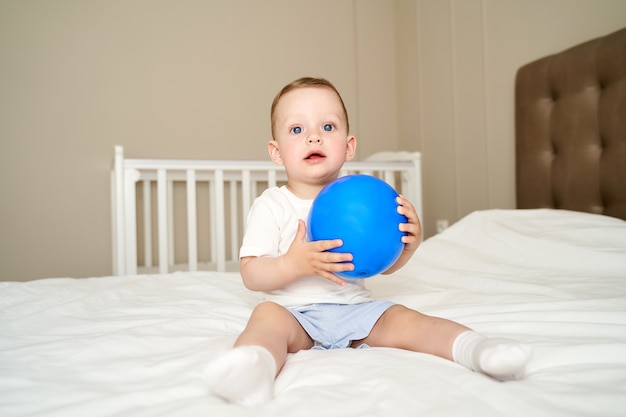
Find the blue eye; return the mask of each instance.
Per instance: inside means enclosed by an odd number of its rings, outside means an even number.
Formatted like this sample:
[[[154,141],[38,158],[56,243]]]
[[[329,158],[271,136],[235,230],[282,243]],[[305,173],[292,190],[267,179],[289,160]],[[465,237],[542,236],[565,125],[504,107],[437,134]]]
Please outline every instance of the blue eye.
[[[325,131],[329,131],[329,132],[334,130],[334,126],[331,124],[324,124],[323,129]]]
[[[302,128],[298,126],[291,128],[290,132],[294,134],[298,134],[302,133]]]

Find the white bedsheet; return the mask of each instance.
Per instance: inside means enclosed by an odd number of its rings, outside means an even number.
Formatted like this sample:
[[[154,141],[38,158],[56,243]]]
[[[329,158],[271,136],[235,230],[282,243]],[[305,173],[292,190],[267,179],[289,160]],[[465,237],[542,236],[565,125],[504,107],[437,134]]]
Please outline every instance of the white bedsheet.
[[[534,416],[626,416],[626,222],[603,216],[552,210],[491,210],[473,213],[434,238],[425,241],[408,266],[392,276],[372,278],[367,282],[376,298],[391,299],[427,313],[456,320],[485,333],[516,338],[535,347],[525,380],[500,383],[448,361],[427,355],[390,349],[304,351],[291,356],[276,383],[276,399],[266,406],[248,409],[226,403],[209,395],[199,375],[208,360],[231,345],[260,297],[244,288],[238,274],[202,272],[164,275],[78,279],[46,279],[23,283],[0,282],[0,416],[203,416]]]

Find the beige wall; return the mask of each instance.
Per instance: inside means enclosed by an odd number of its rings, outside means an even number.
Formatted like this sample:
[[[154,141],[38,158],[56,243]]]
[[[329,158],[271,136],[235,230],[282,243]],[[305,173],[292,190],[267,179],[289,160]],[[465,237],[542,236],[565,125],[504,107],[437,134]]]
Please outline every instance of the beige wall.
[[[159,1],[5,0],[0,2],[0,193],[0,280],[21,280],[59,276],[85,277],[111,274],[109,175],[114,144],[122,144],[130,157],[227,158],[266,159],[269,103],[279,87],[302,74],[329,77],[343,93],[362,157],[383,149],[421,150],[424,155],[425,228],[432,235],[436,218],[454,221],[473,209],[513,206],[513,127],[512,86],[515,69],[525,62],[595,36],[604,34],[626,25],[626,1],[516,0],[392,0],[263,0]]]
[[[451,223],[474,210],[493,208],[513,208],[515,204],[514,173],[514,79],[516,70],[525,63],[626,26],[626,0],[451,0],[405,0],[398,3],[404,11],[397,13],[397,32],[402,34],[401,38],[413,36],[415,41],[402,40],[396,44],[404,46],[398,60],[398,99],[407,105],[401,107],[399,123],[400,148],[422,150],[424,163],[425,227],[427,235],[434,233],[436,219],[448,219]],[[405,85],[409,92],[406,97],[401,94]]]

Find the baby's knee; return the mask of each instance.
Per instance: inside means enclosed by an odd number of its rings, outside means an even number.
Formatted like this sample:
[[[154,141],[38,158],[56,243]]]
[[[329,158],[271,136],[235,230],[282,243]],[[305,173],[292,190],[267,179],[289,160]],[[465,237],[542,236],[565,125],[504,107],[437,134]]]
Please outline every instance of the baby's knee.
[[[252,313],[252,317],[256,317],[260,318],[263,317],[286,318],[290,318],[291,314],[286,308],[274,302],[270,301],[265,301],[258,304],[254,309]]]

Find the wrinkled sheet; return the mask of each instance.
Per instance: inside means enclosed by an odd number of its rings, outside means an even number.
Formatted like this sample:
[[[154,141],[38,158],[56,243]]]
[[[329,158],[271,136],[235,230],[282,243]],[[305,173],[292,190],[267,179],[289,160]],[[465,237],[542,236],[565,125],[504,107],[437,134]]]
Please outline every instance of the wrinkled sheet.
[[[373,348],[356,350],[304,351],[292,355],[275,383],[276,400],[262,407],[248,408],[228,404],[208,394],[200,375],[206,363],[232,344],[261,296],[245,289],[237,273],[203,272],[121,277],[45,279],[23,283],[0,282],[0,416],[134,416],[408,416],[623,416],[626,411],[626,222],[609,217],[555,210],[489,210],[472,213],[440,234],[425,241],[409,264],[394,275],[367,279],[375,298],[389,299],[433,315],[449,318],[491,335],[511,337],[533,346],[534,352],[525,380],[501,383],[434,356],[392,349]]]

